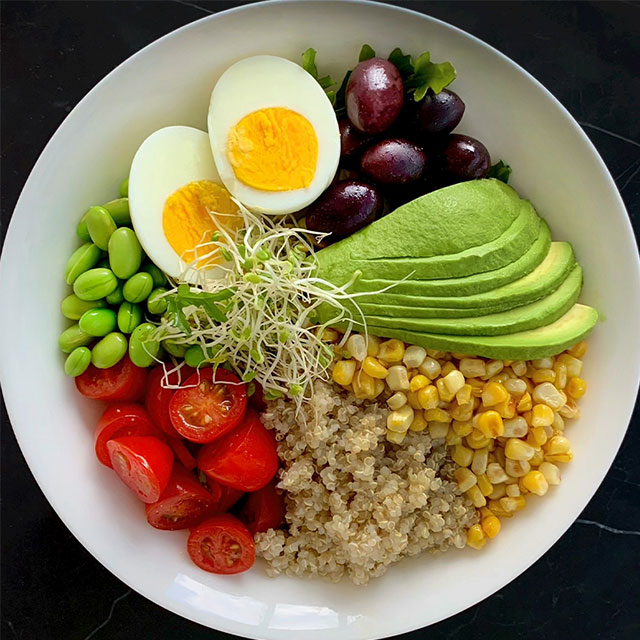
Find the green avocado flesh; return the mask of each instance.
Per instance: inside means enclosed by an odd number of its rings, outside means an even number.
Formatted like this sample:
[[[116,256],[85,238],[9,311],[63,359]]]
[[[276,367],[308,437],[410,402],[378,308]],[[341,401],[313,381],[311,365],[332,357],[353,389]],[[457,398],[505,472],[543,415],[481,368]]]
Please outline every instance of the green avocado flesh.
[[[555,355],[574,345],[588,335],[598,321],[598,313],[594,308],[576,303],[568,312],[551,324],[537,328],[511,334],[495,336],[463,336],[443,335],[372,326],[368,326],[368,332],[379,337],[396,338],[406,342],[428,348],[498,359],[507,359],[530,360]]]
[[[543,262],[529,274],[515,281],[487,292],[460,297],[450,296],[435,297],[400,295],[391,291],[375,295],[359,298],[358,305],[366,315],[382,314],[397,317],[459,317],[483,315],[503,311],[533,302],[553,292],[565,279],[575,263],[575,258],[571,244],[564,242],[552,243],[549,252]]]

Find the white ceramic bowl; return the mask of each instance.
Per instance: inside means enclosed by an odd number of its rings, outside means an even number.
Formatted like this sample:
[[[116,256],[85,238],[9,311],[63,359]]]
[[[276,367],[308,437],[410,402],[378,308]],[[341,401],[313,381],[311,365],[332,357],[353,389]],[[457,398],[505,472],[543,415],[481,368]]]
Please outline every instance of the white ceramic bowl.
[[[128,585],[167,609],[208,626],[247,637],[284,640],[379,638],[425,626],[457,613],[495,592],[530,566],[564,533],[592,496],[612,463],[628,424],[638,384],[640,356],[640,272],[633,234],[621,199],[603,162],[575,121],[539,83],[503,55],[460,30],[419,14],[385,5],[345,2],[276,3],[252,5],[206,18],[175,31],[130,58],[99,83],[70,114],[48,144],[27,181],[11,222],[1,262],[0,374],[11,421],[27,461],[42,490],[65,524],[95,557]],[[260,565],[236,577],[220,577],[200,571],[188,560],[184,532],[156,532],[146,524],[142,506],[109,470],[94,458],[92,433],[100,407],[79,397],[72,381],[64,376],[56,339],[65,325],[57,307],[67,291],[62,276],[66,259],[76,245],[75,226],[86,206],[112,198],[139,144],[152,130],[180,123],[205,129],[208,99],[216,79],[227,66],[245,56],[268,52],[297,60],[309,45],[317,49],[320,68],[338,77],[354,61],[364,41],[384,55],[398,45],[415,55],[428,48],[436,60],[451,60],[459,71],[455,87],[468,105],[460,130],[484,140],[494,159],[503,158],[513,167],[513,184],[549,221],[555,238],[572,241],[585,270],[584,301],[600,309],[603,321],[593,333],[584,371],[590,390],[582,403],[583,417],[568,429],[576,457],[563,471],[563,484],[505,524],[499,538],[480,553],[470,550],[418,557],[400,563],[367,587],[264,576]]]

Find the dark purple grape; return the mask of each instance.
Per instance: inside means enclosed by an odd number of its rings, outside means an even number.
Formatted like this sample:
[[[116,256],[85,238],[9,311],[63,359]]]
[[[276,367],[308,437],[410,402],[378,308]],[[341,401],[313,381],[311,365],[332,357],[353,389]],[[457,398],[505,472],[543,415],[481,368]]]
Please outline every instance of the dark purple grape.
[[[382,198],[375,188],[367,184],[356,181],[342,181],[331,185],[321,196],[304,210],[307,228],[311,230],[332,234],[327,240],[333,242],[349,235],[362,228],[371,222],[382,212],[383,204]]]
[[[358,64],[353,71],[348,82],[345,96],[347,115],[352,123],[358,131],[371,134],[381,132],[389,128],[397,118],[402,109],[404,94],[404,88],[401,76],[397,68],[390,62],[381,58],[372,58]]]
[[[370,137],[358,131],[348,118],[343,118],[339,120],[339,125],[341,144],[341,159],[349,161],[356,159],[365,146],[369,144],[371,140]]]
[[[361,169],[363,173],[377,183],[385,185],[403,185],[413,183],[421,179],[425,172],[427,161],[426,155],[422,149],[410,141],[400,138],[392,138],[375,144],[364,152],[361,161]]]
[[[425,135],[442,134],[450,133],[458,125],[461,120],[465,110],[465,104],[455,92],[444,89],[438,94],[428,92],[424,99],[418,104],[416,115],[416,122],[419,132]]]
[[[491,164],[491,160],[488,150],[479,140],[466,135],[450,134],[441,152],[441,169],[444,179],[450,183],[460,182],[468,180],[485,178],[488,174]]]

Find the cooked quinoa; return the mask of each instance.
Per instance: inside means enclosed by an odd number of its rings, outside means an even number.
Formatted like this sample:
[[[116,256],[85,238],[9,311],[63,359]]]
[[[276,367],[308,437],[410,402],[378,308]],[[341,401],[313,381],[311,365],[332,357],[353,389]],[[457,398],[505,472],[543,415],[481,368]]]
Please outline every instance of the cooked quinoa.
[[[278,487],[285,491],[287,529],[267,531],[256,536],[256,550],[267,562],[269,575],[322,576],[336,581],[347,574],[355,584],[366,584],[370,578],[382,575],[393,562],[426,550],[443,551],[452,546],[463,548],[466,542],[466,529],[478,521],[477,511],[452,478],[456,465],[448,458],[444,438],[433,441],[427,432],[409,433],[400,447],[386,440],[386,405],[359,399],[335,386],[316,381],[314,397],[297,416],[295,404],[281,399],[271,403],[262,417],[267,428],[275,430],[283,466]]]

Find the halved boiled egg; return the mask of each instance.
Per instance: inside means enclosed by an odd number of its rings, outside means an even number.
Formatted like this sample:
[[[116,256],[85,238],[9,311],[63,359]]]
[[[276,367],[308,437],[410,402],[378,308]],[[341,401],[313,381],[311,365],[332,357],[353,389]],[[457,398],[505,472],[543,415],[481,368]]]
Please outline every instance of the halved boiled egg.
[[[141,145],[135,155],[129,175],[129,203],[133,226],[143,249],[154,263],[170,276],[177,277],[191,264],[207,252],[198,245],[210,241],[212,235],[222,227],[230,231],[240,228],[242,221],[237,206],[222,183],[214,163],[207,133],[188,126],[170,126],[154,132]]]
[[[340,138],[337,120],[331,103],[317,81],[300,66],[286,59],[268,55],[260,55],[241,60],[227,69],[218,81],[212,93],[208,116],[208,128],[214,160],[222,181],[231,194],[250,209],[268,214],[284,214],[298,211],[319,197],[335,176],[340,154]]]

